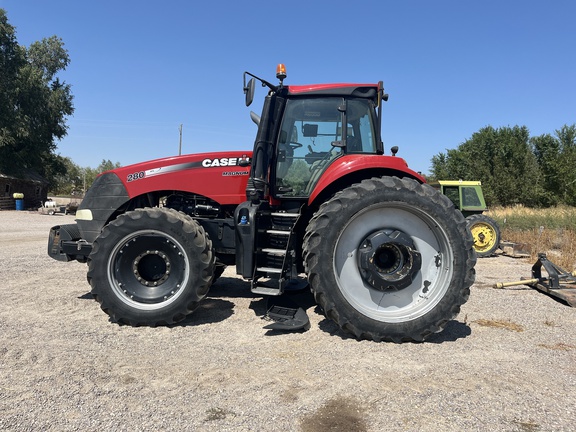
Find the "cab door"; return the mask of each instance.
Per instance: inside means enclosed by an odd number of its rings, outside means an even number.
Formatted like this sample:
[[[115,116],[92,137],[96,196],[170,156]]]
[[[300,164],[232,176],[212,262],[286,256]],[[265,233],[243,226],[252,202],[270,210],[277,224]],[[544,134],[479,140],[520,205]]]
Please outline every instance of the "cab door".
[[[370,101],[362,99],[347,99],[340,97],[325,97],[327,98],[289,99],[287,103],[276,149],[275,176],[272,189],[275,197],[284,198],[308,197],[321,176],[328,166],[344,154],[358,153],[369,154],[376,154],[376,146],[373,108]]]

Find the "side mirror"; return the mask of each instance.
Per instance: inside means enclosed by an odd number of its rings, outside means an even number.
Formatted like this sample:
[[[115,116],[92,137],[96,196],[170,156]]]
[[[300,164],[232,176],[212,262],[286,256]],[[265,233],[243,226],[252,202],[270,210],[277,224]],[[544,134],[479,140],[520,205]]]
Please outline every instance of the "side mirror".
[[[245,82],[243,90],[245,94],[245,96],[246,106],[250,106],[253,100],[254,96],[255,86],[255,82],[254,78],[251,78],[248,82],[247,86]]]

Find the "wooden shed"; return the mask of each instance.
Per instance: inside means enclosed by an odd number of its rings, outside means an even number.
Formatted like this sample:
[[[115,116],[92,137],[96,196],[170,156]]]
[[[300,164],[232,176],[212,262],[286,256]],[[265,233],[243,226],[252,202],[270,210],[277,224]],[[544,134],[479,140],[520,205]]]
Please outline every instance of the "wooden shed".
[[[0,210],[14,210],[16,207],[16,203],[13,197],[13,193],[20,193],[24,194],[24,209],[36,209],[40,206],[42,202],[46,201],[48,192],[48,181],[38,174],[32,171],[28,171],[18,176],[4,174],[0,172]]]

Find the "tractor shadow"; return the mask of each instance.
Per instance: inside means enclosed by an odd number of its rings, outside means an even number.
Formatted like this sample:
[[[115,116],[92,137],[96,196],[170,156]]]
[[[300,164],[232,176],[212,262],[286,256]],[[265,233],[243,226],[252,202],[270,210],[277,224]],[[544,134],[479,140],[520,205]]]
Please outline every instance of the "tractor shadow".
[[[230,300],[241,298],[251,299],[256,297],[250,292],[250,283],[246,281],[236,278],[220,277],[211,287],[206,297],[200,303],[196,310],[181,322],[174,324],[174,326],[195,326],[215,323],[224,321],[229,318],[234,314],[235,303]]]
[[[221,276],[212,286],[211,286],[206,298],[245,298],[247,299],[259,297],[250,291],[250,282],[239,278]]]
[[[435,334],[429,337],[424,343],[430,343],[437,344],[447,342],[455,342],[461,339],[464,339],[472,334],[470,326],[464,322],[462,322],[455,320],[450,320],[443,331]]]
[[[249,309],[253,311],[254,315],[261,320],[263,327],[274,322],[269,318],[268,313],[273,306],[292,308],[296,309],[300,308],[305,311],[316,306],[315,301],[307,283],[300,284],[291,288],[287,288],[281,296],[264,296],[252,293],[250,289],[250,282],[234,278],[221,277],[212,287],[207,298],[203,303],[207,301],[225,301],[237,299],[246,299],[250,300]],[[269,336],[285,335],[290,332],[305,332],[305,329],[279,330],[269,329],[264,335]]]
[[[205,299],[201,301],[197,309],[190,315],[181,322],[174,324],[174,326],[196,326],[221,322],[231,317],[234,313],[235,304],[234,299],[244,299],[253,300],[249,307],[254,310],[256,315],[262,319],[268,310],[263,306],[258,306],[265,300],[250,291],[250,282],[233,277],[229,277],[221,276],[211,287]]]
[[[190,326],[195,326],[221,322],[231,317],[234,313],[235,304],[232,299],[252,299],[249,307],[261,321],[267,325],[266,316],[272,302],[289,305],[296,305],[308,313],[312,313],[324,317],[318,324],[319,329],[331,336],[338,337],[343,340],[355,340],[355,338],[338,327],[336,323],[326,317],[322,308],[316,303],[312,293],[308,287],[295,291],[286,291],[282,296],[266,298],[250,292],[250,282],[232,277],[220,277],[210,289],[206,298],[201,301],[197,309],[189,317],[169,327]],[[442,332],[431,335],[423,343],[437,344],[448,342],[454,342],[470,336],[472,332],[470,326],[465,322],[450,320]],[[286,335],[286,331],[269,330],[264,335],[269,336],[275,336]],[[87,292],[77,298],[88,300],[94,299],[91,293]]]
[[[449,342],[454,342],[467,337],[471,335],[471,330],[470,326],[462,322],[454,320],[448,322],[448,323],[442,332],[431,335],[424,342],[410,342],[408,343],[423,344],[439,344]],[[331,336],[338,337],[344,340],[356,340],[353,336],[345,332],[336,325],[332,320],[326,318],[319,323],[319,328]],[[316,308],[317,313],[324,315],[324,314],[320,307]]]
[[[292,307],[300,307],[308,314],[315,314],[324,318],[318,324],[319,329],[331,336],[338,337],[343,340],[356,340],[353,336],[345,332],[333,321],[327,318],[322,308],[317,304],[309,287],[293,291],[286,291],[282,296],[274,297],[264,297],[254,294],[250,290],[250,282],[234,278],[221,277],[211,288],[206,299],[202,301],[198,309],[188,318],[176,325],[200,325],[224,320],[232,315],[235,306],[233,298],[251,299],[249,307],[257,317],[262,320],[263,325],[271,323],[266,319],[267,313],[273,303]],[[443,331],[432,335],[423,342],[414,342],[419,343],[437,344],[457,341],[471,335],[471,327],[465,322],[450,320]],[[264,335],[269,336],[278,336],[285,335],[288,331],[269,330]],[[296,330],[301,333],[307,330]]]

